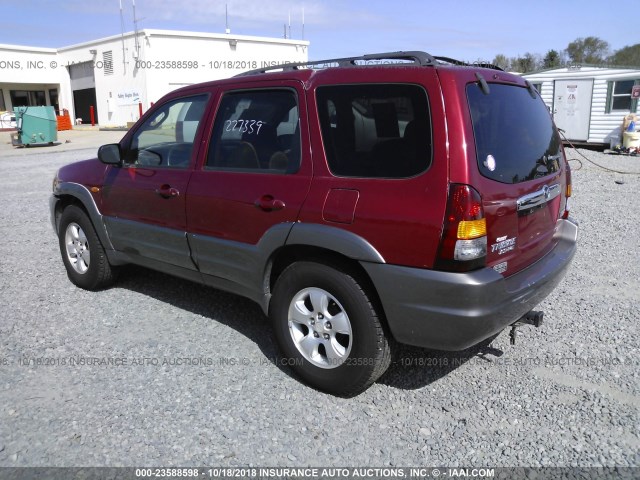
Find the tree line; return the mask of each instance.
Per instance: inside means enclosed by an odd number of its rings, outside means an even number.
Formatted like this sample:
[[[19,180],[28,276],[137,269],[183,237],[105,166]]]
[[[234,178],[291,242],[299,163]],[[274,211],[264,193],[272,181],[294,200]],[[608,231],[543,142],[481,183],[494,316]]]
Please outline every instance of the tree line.
[[[514,57],[508,57],[503,54],[499,54],[495,56],[492,63],[505,70],[523,73],[544,69],[555,68],[570,65],[582,65],[586,64],[614,66],[631,66],[640,67],[640,43],[624,47],[611,53],[610,44],[606,41],[597,37],[590,36],[585,38],[578,38],[572,42],[563,50],[549,49],[545,55],[530,52]]]

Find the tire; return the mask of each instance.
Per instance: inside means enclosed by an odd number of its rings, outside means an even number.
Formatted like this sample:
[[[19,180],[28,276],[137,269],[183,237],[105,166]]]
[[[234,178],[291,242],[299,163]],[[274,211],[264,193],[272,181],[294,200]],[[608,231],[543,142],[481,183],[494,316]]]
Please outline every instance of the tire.
[[[88,290],[97,290],[111,285],[115,279],[115,272],[109,263],[103,247],[90,220],[85,212],[74,204],[65,208],[61,217],[58,233],[61,255],[69,278],[76,286]]]
[[[346,397],[354,396],[364,391],[386,371],[391,361],[390,349],[377,311],[367,293],[355,276],[327,265],[315,262],[301,261],[292,264],[283,271],[276,283],[270,305],[269,313],[278,343],[288,365],[308,384],[320,390],[333,394]]]

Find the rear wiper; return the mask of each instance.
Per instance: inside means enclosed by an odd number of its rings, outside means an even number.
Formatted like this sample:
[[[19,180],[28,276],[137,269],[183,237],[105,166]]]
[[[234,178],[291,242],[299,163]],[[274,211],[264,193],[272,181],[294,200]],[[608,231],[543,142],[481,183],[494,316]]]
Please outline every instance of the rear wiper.
[[[547,155],[542,157],[542,160],[545,166],[548,168],[553,164],[557,162],[559,166],[559,160],[563,157],[560,153],[556,155]]]
[[[540,177],[545,176],[550,173],[550,172],[547,166],[543,164],[539,164],[536,169],[535,176],[536,177]]]

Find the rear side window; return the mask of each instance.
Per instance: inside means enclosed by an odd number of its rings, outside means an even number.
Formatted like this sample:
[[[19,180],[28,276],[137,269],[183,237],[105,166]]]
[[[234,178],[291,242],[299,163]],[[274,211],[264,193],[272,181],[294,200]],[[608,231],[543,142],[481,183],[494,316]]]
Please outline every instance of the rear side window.
[[[378,178],[400,178],[411,177],[427,170],[431,163],[431,124],[427,94],[422,87],[415,85],[383,84],[321,86],[317,90],[317,101],[323,140],[330,171],[337,176]]]
[[[222,99],[216,117],[206,165],[207,169],[242,171],[257,173],[275,173],[286,174],[295,173],[299,170],[301,154],[300,140],[299,113],[295,92],[290,90],[258,90],[226,93]]]
[[[484,94],[477,83],[467,85],[467,95],[473,126],[476,147],[478,167],[483,176],[504,183],[515,184],[546,176],[556,172],[560,169],[561,149],[561,141],[543,101],[537,95],[534,99],[526,88],[510,85],[490,84],[490,93]]]

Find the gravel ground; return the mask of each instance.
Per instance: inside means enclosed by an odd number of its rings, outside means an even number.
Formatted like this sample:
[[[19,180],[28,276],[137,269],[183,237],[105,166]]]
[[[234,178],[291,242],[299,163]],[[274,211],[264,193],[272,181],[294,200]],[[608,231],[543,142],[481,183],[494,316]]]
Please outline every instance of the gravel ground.
[[[419,465],[478,466],[640,466],[640,389],[638,335],[640,312],[640,211],[638,200],[640,176],[608,173],[586,162],[572,162],[574,183],[573,214],[581,223],[579,252],[564,282],[541,306],[546,322],[541,329],[525,328],[511,347],[507,330],[488,345],[453,354],[401,347],[390,370],[365,393],[353,399],[340,399],[314,391],[296,380],[286,366],[278,364],[272,334],[258,306],[245,299],[139,268],[130,268],[114,288],[93,294],[74,287],[66,277],[48,215],[48,199],[55,170],[63,164],[93,155],[95,148],[56,153],[42,148],[31,153],[6,151],[0,152],[0,173],[4,194],[0,201],[0,300],[4,311],[0,323],[0,466],[251,466],[396,466]],[[640,158],[613,156],[581,150],[584,155],[610,167],[640,172]],[[580,158],[577,152],[568,149],[569,158]]]

